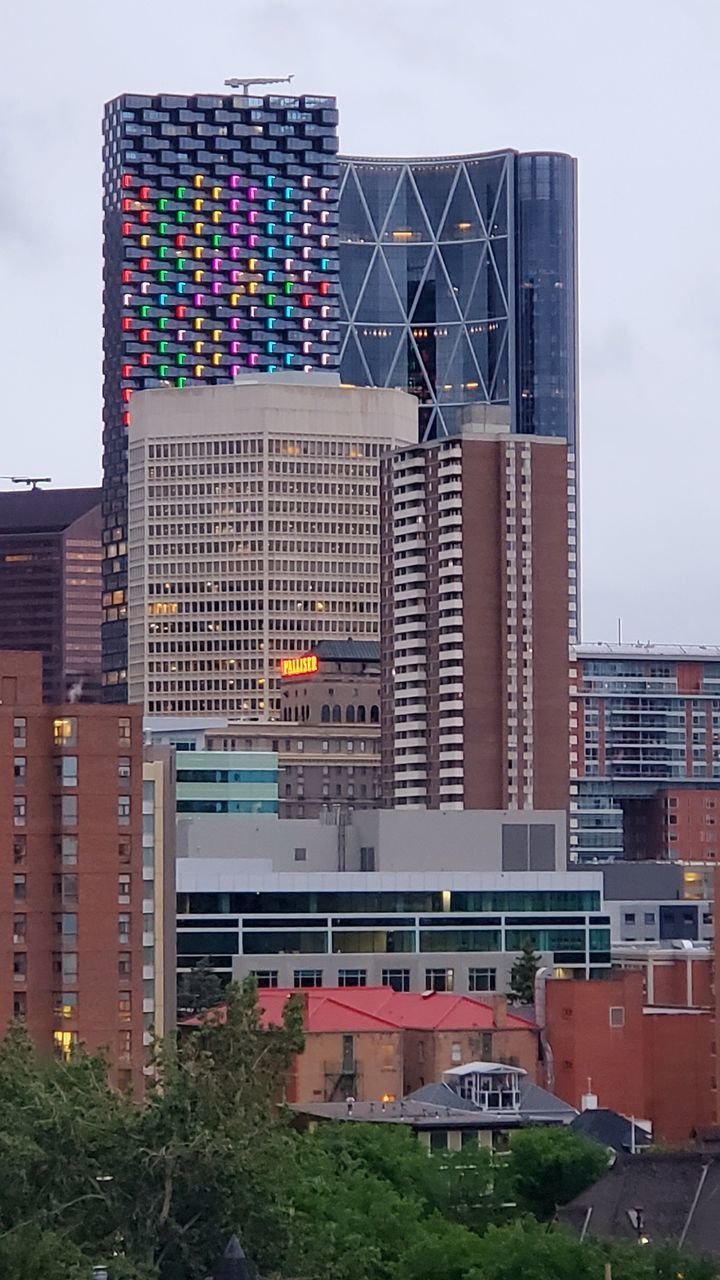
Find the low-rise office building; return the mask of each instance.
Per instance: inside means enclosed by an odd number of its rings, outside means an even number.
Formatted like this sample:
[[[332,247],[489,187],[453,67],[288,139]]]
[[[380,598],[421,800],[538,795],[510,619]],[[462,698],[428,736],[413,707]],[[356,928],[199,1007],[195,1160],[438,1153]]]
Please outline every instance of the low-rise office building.
[[[610,966],[610,923],[602,907],[602,880],[597,874],[558,873],[385,872],[277,873],[255,863],[229,859],[179,858],[178,863],[178,965],[181,972],[191,969],[205,956],[226,979],[254,975],[260,987],[389,986],[398,991],[507,992],[513,963],[528,939],[541,955],[541,962],[558,975],[587,977],[601,974]]]

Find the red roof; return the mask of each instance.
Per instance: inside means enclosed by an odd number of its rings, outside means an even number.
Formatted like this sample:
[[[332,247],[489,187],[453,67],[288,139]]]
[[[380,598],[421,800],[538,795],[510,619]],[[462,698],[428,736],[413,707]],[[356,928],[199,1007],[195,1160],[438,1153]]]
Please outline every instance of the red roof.
[[[328,988],[303,990],[306,1006],[305,1030],[309,1032],[342,1032],[407,1029],[491,1030],[495,1025],[494,1005],[468,996],[434,992],[426,995],[396,992],[386,987],[361,988]],[[282,1008],[289,996],[297,993],[288,989],[260,990],[258,999],[268,1022],[280,1023]],[[528,1021],[507,1013],[506,1024],[508,1028],[528,1029]]]
[[[470,996],[433,992],[426,994],[396,992],[386,987],[359,988],[263,989],[258,992],[258,1001],[265,1023],[279,1025],[282,1020],[282,1010],[290,996],[301,994],[305,1003],[305,1031],[310,1032],[352,1032],[408,1029],[419,1030],[490,1030],[495,1028],[495,1006]],[[535,1024],[508,1012],[502,1025],[510,1029],[529,1029]],[[185,1020],[185,1025],[198,1025],[201,1020],[197,1018]],[[223,1021],[225,1010],[221,1007],[216,1012]]]

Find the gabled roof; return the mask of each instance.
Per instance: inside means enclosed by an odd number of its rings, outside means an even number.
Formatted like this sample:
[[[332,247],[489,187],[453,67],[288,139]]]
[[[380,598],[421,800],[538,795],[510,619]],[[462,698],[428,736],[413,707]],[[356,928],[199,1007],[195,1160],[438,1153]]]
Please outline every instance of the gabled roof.
[[[266,1023],[280,1024],[283,1007],[290,996],[302,995],[305,1005],[305,1031],[310,1032],[358,1032],[366,1030],[448,1030],[452,1031],[491,1030],[496,1027],[494,1005],[472,997],[433,992],[426,995],[398,992],[385,987],[360,988],[315,988],[298,991],[283,989],[260,989],[258,999]],[[530,1030],[528,1022],[508,1013],[503,1028]],[[187,1019],[185,1025],[198,1025],[199,1019]],[[222,1021],[222,1008],[216,1012]]]
[[[698,1152],[646,1152],[639,1155],[619,1155],[614,1165],[601,1179],[559,1211],[558,1218],[583,1238],[589,1236],[638,1242],[641,1236],[654,1246],[667,1243],[696,1254],[720,1256],[720,1215],[716,1209],[720,1200],[720,1160]]]
[[[632,1151],[634,1142],[635,1149],[650,1145],[651,1138],[642,1126],[609,1109],[598,1108],[582,1111],[572,1122],[572,1128],[619,1153]]]

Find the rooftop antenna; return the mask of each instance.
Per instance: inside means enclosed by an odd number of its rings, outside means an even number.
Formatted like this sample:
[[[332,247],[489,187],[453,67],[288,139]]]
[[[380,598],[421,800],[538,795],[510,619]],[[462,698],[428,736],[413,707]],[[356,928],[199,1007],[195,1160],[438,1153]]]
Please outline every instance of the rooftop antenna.
[[[33,477],[2,475],[0,479],[7,479],[16,485],[22,484],[30,486],[32,490],[36,490],[41,483],[52,483],[52,477]]]
[[[244,96],[248,96],[249,86],[256,85],[285,84],[290,84],[294,78],[292,74],[286,77],[280,78],[259,77],[261,78],[229,78],[224,81],[224,84],[229,87],[235,89],[242,87]]]

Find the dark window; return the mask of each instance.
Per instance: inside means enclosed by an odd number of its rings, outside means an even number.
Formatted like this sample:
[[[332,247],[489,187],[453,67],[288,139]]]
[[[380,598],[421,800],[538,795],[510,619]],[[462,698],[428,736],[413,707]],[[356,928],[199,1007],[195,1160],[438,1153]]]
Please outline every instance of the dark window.
[[[334,704],[332,710],[332,719],[333,723],[340,723],[342,718],[342,713],[341,708],[339,704]]]
[[[454,988],[454,970],[450,968],[433,968],[425,970],[425,984],[426,990],[445,992],[451,992]]]
[[[323,986],[323,977],[322,970],[312,969],[302,969],[294,971],[294,988],[318,988]]]
[[[331,710],[329,704],[324,704],[321,709],[321,723],[329,723],[331,716]]]
[[[355,710],[354,706],[350,705],[346,708],[346,723],[355,723]]]
[[[278,988],[278,970],[253,970],[250,975],[255,979],[258,989],[265,988]]]
[[[382,986],[388,986],[395,991],[406,992],[410,991],[410,973],[409,969],[390,968],[382,970]]]
[[[363,969],[339,969],[338,974],[338,985],[341,987],[365,987],[367,983],[367,971]]]
[[[479,968],[471,967],[469,970],[469,992],[490,992],[496,990],[496,978],[497,972],[495,968]]]
[[[369,872],[375,871],[375,848],[372,846],[365,846],[360,848],[360,871]]]

